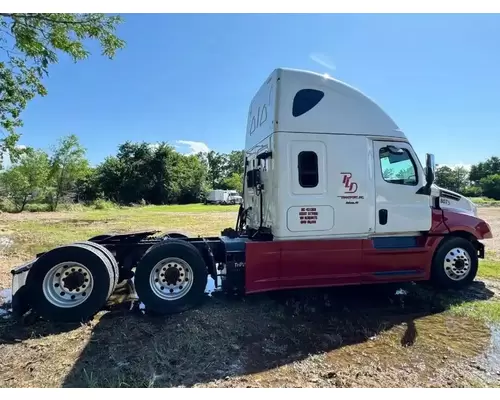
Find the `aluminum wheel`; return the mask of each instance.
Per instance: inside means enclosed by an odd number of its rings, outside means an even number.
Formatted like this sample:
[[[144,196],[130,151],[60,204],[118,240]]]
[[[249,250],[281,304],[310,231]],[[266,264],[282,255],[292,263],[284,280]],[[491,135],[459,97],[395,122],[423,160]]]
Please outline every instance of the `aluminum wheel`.
[[[467,251],[462,248],[454,248],[446,254],[444,262],[444,267],[446,275],[451,279],[457,281],[464,279],[469,273],[471,269],[471,258]]]
[[[191,266],[185,261],[179,258],[171,257],[162,260],[155,265],[151,272],[149,282],[152,289],[156,296],[162,299],[171,301],[180,299],[190,291],[193,283],[193,272]]]
[[[75,307],[86,301],[93,289],[93,276],[89,269],[80,263],[70,261],[58,264],[50,269],[43,281],[43,291],[44,295],[49,302],[58,307],[65,308]]]

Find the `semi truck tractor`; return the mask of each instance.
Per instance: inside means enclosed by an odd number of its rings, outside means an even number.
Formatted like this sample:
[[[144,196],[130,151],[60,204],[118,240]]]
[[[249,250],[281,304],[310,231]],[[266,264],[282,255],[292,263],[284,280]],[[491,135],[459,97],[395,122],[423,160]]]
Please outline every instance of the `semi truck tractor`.
[[[136,291],[147,312],[158,314],[177,313],[199,305],[204,297],[208,276],[213,278],[219,291],[244,295],[277,290],[410,281],[429,281],[441,288],[461,288],[474,280],[478,269],[478,261],[485,253],[483,240],[493,236],[488,223],[479,218],[474,203],[459,194],[442,189],[434,184],[435,169],[434,156],[428,153],[422,165],[405,133],[377,104],[357,89],[330,77],[307,71],[279,68],[272,72],[256,93],[249,107],[245,145],[243,196],[234,227],[229,227],[215,237],[188,237],[181,234],[161,234],[151,231],[101,235],[48,250],[12,270],[13,310],[21,314],[31,310],[46,319],[57,321],[80,321],[90,318],[103,307],[119,282],[133,277]]]

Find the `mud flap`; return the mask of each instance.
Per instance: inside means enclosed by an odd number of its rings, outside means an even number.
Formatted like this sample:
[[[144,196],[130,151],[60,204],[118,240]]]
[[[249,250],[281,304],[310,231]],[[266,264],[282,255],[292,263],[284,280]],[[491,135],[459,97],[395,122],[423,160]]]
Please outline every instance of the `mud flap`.
[[[478,241],[476,244],[476,247],[478,251],[478,256],[480,259],[484,259],[485,257],[485,248],[484,244]]]
[[[15,316],[21,316],[25,314],[31,307],[29,303],[29,297],[27,292],[26,281],[28,275],[33,263],[38,259],[34,259],[22,265],[15,268],[11,271],[12,277],[12,311]]]

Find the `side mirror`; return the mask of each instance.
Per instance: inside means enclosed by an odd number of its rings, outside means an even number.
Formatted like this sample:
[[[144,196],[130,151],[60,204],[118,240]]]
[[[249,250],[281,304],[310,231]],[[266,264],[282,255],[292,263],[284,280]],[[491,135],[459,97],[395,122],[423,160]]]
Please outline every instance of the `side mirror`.
[[[426,153],[426,165],[425,174],[427,186],[430,187],[434,181],[435,177],[435,158],[433,154]]]

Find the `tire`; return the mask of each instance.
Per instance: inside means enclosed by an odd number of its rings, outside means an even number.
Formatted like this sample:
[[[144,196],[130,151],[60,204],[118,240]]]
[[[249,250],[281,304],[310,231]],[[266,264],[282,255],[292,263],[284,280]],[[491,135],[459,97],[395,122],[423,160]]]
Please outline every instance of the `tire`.
[[[112,294],[114,291],[119,281],[119,275],[120,273],[118,263],[113,255],[108,249],[101,245],[97,243],[89,241],[79,242],[74,244],[80,244],[89,246],[101,252],[109,262],[111,264],[113,272],[113,285]]]
[[[168,232],[164,234],[160,237],[164,240],[171,239],[187,239],[188,237],[188,235],[182,233],[176,232]]]
[[[41,256],[33,265],[27,277],[26,285],[28,289],[30,304],[34,312],[46,320],[65,322],[85,322],[94,316],[106,303],[114,288],[114,273],[112,265],[100,250],[86,244],[72,244],[53,249]],[[83,279],[79,287],[70,292],[68,288],[63,289],[60,283],[64,282],[63,274],[72,276],[71,271]],[[80,274],[76,274],[80,270],[84,272]],[[58,276],[57,271],[62,271]],[[59,295],[64,291],[65,295]],[[62,291],[56,293],[57,289]],[[83,281],[84,277],[88,281]]]
[[[431,283],[441,288],[450,289],[460,289],[470,284],[476,276],[478,268],[478,258],[477,251],[473,244],[468,240],[460,237],[449,237],[444,239],[442,243],[438,248],[433,258],[431,273]]]
[[[140,300],[145,304],[146,312],[160,315],[173,314],[188,310],[198,305],[205,297],[204,293],[207,283],[207,268],[204,260],[197,249],[191,244],[177,240],[168,240],[154,246],[147,251],[137,265],[135,276],[135,287]],[[170,278],[170,283],[165,280]],[[168,261],[163,265],[159,264]]]

